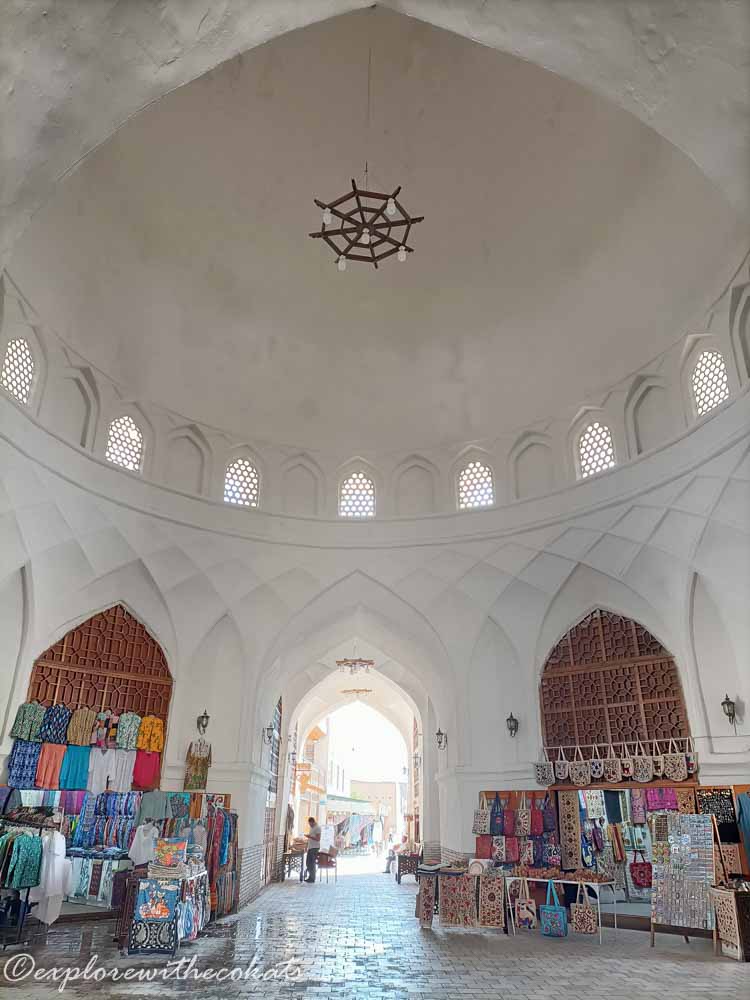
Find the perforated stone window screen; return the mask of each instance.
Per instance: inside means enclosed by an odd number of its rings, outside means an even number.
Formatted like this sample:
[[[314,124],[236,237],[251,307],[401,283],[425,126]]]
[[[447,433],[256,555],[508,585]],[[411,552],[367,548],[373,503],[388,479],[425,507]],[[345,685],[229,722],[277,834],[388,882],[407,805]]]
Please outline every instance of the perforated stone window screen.
[[[259,476],[257,470],[248,458],[237,458],[226,469],[224,488],[224,502],[253,507],[257,507],[259,500]]]
[[[29,402],[34,373],[34,359],[30,348],[26,340],[20,338],[9,341],[0,373],[0,384],[19,401],[25,404]]]
[[[710,351],[703,351],[699,357],[692,374],[692,388],[698,417],[705,414],[724,401],[729,397],[729,390],[727,370],[723,357],[720,352]]]
[[[110,423],[105,458],[112,463],[132,471],[139,472],[141,468],[143,455],[143,434],[132,418],[128,414],[117,418]]]
[[[460,472],[458,480],[458,503],[459,509],[466,509],[490,506],[495,503],[492,470],[477,460],[471,462]]]
[[[339,495],[339,515],[343,517],[362,518],[375,516],[375,488],[373,482],[363,472],[355,472],[342,482]]]
[[[580,476],[584,478],[613,467],[615,463],[614,445],[611,433],[607,426],[598,422],[594,422],[587,427],[579,438]]]

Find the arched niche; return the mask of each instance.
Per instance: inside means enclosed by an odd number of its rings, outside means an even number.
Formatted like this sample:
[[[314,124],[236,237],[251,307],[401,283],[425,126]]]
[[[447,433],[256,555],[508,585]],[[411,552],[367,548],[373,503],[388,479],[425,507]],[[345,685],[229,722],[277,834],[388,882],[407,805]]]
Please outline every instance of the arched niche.
[[[323,491],[323,476],[319,466],[306,456],[298,455],[286,462],[282,470],[282,500],[284,513],[299,516],[318,516],[321,512]]]
[[[204,492],[207,478],[210,450],[203,437],[197,429],[190,427],[183,427],[175,430],[168,437],[166,448],[164,476],[168,486],[192,494],[200,494]]]
[[[554,472],[552,452],[549,439],[545,436],[537,434],[525,434],[519,440],[512,450],[509,457],[510,475],[514,499],[523,499],[536,496],[544,496],[551,492],[554,486]]]
[[[395,472],[393,479],[393,497],[395,513],[400,516],[418,516],[435,512],[437,495],[437,469],[425,459],[415,456],[404,461]]]
[[[579,746],[589,748],[594,744],[604,745],[689,737],[690,728],[677,666],[671,653],[644,627],[634,620],[597,607],[561,637],[546,659],[540,683],[540,700],[542,731],[545,746]]]
[[[166,728],[172,692],[172,678],[163,649],[141,623],[119,604],[93,616],[70,630],[35,660],[29,684],[28,700],[35,700],[44,705],[62,704],[71,709],[83,706],[98,710],[109,709],[117,713],[132,711],[142,716],[153,715],[162,719]]]

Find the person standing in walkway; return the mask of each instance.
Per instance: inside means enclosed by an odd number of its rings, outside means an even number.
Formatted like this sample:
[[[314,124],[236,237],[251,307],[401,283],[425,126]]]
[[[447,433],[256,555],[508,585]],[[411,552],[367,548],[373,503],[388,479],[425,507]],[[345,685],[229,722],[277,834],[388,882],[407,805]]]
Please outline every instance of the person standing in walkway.
[[[307,873],[305,881],[313,884],[316,880],[317,859],[320,848],[321,834],[321,829],[314,817],[308,817],[309,831],[306,835],[307,843],[306,865]]]

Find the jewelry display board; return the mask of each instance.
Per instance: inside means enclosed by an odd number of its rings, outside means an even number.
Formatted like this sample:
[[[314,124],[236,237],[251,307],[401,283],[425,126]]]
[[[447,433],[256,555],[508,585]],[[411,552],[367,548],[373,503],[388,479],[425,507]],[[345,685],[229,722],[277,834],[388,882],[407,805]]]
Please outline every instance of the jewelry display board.
[[[651,943],[653,947],[655,929],[659,926],[669,926],[690,929],[713,930],[714,916],[711,898],[711,886],[714,881],[714,826],[710,815],[671,814],[666,815],[666,840],[655,841],[653,872],[651,924]]]

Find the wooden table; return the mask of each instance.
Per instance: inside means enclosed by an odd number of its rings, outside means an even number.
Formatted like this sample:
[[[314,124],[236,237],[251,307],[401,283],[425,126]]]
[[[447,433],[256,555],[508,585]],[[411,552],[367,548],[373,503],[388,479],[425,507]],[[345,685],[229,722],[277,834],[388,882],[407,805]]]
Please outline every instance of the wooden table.
[[[416,880],[418,867],[420,858],[418,854],[399,853],[396,857],[397,861],[396,881],[399,885],[403,876],[409,874],[414,875]]]
[[[294,873],[298,873],[301,881],[303,877],[303,866],[304,852],[284,852],[282,859],[282,880],[288,878]]]

